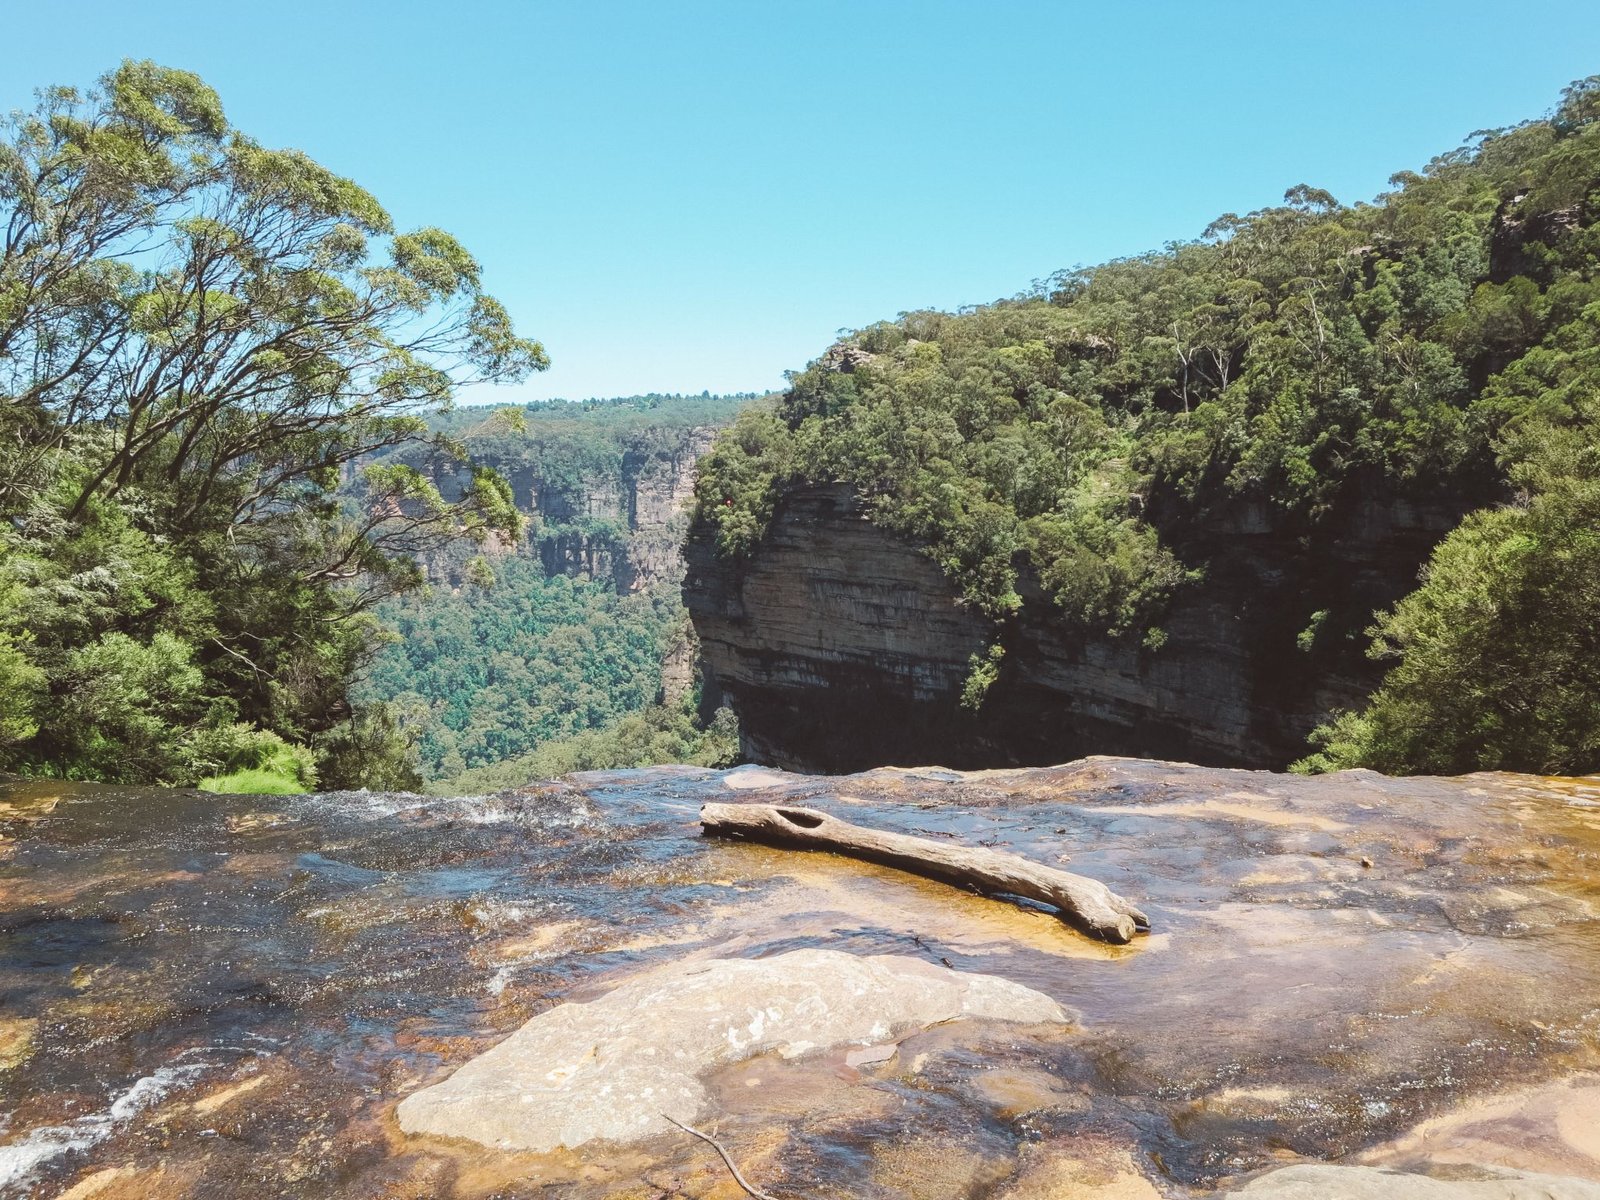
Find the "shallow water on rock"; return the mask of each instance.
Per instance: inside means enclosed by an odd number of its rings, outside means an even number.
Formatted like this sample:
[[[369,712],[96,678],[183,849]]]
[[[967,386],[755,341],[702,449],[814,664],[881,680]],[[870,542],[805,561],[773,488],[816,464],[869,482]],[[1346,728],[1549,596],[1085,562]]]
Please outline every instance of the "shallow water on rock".
[[[715,1071],[702,1117],[757,1184],[779,1196],[1203,1195],[1285,1162],[1350,1157],[1384,1163],[1497,1162],[1600,1178],[1600,1146],[1576,1133],[1600,1107],[1586,1072],[1600,1066],[1600,781],[1500,776],[1392,781],[1363,772],[1309,779],[1121,760],[1091,760],[1061,768],[1005,772],[882,771],[842,779],[669,768],[586,776],[502,795],[445,800],[361,793],[269,798],[35,783],[0,787],[0,1196],[326,1197],[740,1196],[711,1148],[685,1135],[536,1155],[403,1134],[394,1107],[557,1003],[591,999],[645,968],[690,958],[765,957],[805,948],[902,955],[1025,983],[1078,1015],[1066,1028],[967,1021],[934,1027],[853,1066],[842,1049],[787,1061],[767,1055]],[[709,841],[697,835],[700,802],[743,799],[808,803],[858,823],[1000,847],[1100,879],[1149,912],[1155,932],[1125,948],[1094,943],[1047,915],[834,856]],[[1465,1106],[1543,1084],[1536,1104],[1461,1120]]]

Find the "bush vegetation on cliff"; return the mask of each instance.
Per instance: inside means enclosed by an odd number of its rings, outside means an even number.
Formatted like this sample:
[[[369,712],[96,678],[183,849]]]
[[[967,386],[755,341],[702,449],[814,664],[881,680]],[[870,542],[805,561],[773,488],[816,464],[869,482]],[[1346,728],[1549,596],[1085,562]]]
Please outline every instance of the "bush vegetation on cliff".
[[[799,481],[848,481],[868,500],[879,522],[925,545],[970,603],[1001,622],[1020,607],[1024,572],[1086,633],[1139,638],[1158,649],[1162,605],[1206,564],[1181,560],[1171,535],[1242,503],[1263,503],[1300,529],[1312,528],[1376,480],[1397,493],[1502,496],[1509,504],[1474,517],[1441,547],[1421,590],[1379,621],[1376,652],[1398,661],[1367,713],[1334,724],[1311,768],[1370,763],[1396,771],[1491,766],[1592,770],[1600,766],[1600,694],[1589,653],[1600,621],[1600,547],[1593,534],[1600,295],[1600,76],[1572,85],[1551,117],[1473,136],[1470,144],[1393,178],[1394,189],[1370,204],[1344,206],[1314,187],[1291,188],[1282,206],[1218,219],[1197,242],[1048,278],[1026,295],[960,313],[916,312],[854,332],[798,374],[778,403],[741,416],[702,469],[697,512],[724,554],[745,554],[759,541],[785,487]]]
[[[378,449],[425,438],[447,453],[419,414],[448,407],[459,384],[517,379],[547,364],[542,347],[514,334],[505,310],[482,289],[479,264],[448,234],[432,228],[399,234],[373,196],[296,151],[270,151],[227,123],[217,95],[193,74],[127,61],[88,95],[60,87],[0,126],[0,568],[0,769],[85,779],[185,783],[261,770],[299,786],[379,784],[408,778],[404,742],[385,713],[351,708],[348,685],[376,646],[372,604],[419,581],[416,554],[447,539],[517,525],[503,480],[474,469],[460,497],[448,504],[425,475],[400,463],[361,465]]]
[[[1321,748],[1300,765],[1309,771],[1360,765],[1387,771],[1450,774],[1479,769],[1510,768],[1546,773],[1591,773],[1600,769],[1600,687],[1593,665],[1600,660],[1600,402],[1600,302],[1590,300],[1555,323],[1540,344],[1491,381],[1484,395],[1506,414],[1496,441],[1516,494],[1512,503],[1474,513],[1436,548],[1418,589],[1376,620],[1372,655],[1393,665],[1365,711],[1341,715],[1314,736]],[[1590,241],[1590,274],[1600,262],[1600,237]]]

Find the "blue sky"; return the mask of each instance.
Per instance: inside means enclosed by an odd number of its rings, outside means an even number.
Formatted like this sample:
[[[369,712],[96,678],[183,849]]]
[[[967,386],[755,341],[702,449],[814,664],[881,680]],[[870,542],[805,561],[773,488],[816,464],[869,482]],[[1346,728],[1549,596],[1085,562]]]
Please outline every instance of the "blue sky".
[[[918,307],[955,307],[1015,293],[1049,272],[1192,238],[1217,214],[1273,204],[1295,182],[1315,183],[1347,201],[1372,198],[1394,171],[1417,167],[1473,131],[1543,114],[1569,80],[1600,71],[1600,19],[1593,2],[1079,3],[742,0],[705,2],[216,3],[5,0],[0,6],[0,109],[27,105],[40,84],[86,83],[127,55],[197,71],[220,92],[232,122],[266,143],[298,147],[371,189],[403,226],[438,224],[458,235],[485,264],[486,281],[556,364],[530,384],[483,399],[765,389],[821,351],[837,331]]]

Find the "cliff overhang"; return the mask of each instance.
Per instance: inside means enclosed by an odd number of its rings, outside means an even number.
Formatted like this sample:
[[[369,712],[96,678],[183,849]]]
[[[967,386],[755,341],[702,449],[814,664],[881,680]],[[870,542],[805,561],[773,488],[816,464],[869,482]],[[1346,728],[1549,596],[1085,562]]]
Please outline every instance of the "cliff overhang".
[[[1165,757],[1210,765],[1279,768],[1305,753],[1308,733],[1336,710],[1359,706],[1382,674],[1365,653],[1371,615],[1412,589],[1430,550],[1477,499],[1431,500],[1377,486],[1352,490],[1350,500],[1309,529],[1262,503],[1245,501],[1164,535],[1201,577],[1180,589],[1160,622],[1164,637],[1154,649],[1137,633],[1115,637],[1075,627],[1024,572],[1021,612],[999,624],[961,602],[953,584],[918,546],[874,524],[867,504],[846,484],[813,484],[786,489],[761,542],[743,558],[720,557],[703,522],[690,530],[684,596],[701,643],[708,703],[730,703],[739,714],[748,759],[796,770],[842,772],[885,763],[934,763],[957,768],[1045,765],[1089,754]],[[998,642],[1006,650],[999,673],[975,711],[960,702],[973,659]]]

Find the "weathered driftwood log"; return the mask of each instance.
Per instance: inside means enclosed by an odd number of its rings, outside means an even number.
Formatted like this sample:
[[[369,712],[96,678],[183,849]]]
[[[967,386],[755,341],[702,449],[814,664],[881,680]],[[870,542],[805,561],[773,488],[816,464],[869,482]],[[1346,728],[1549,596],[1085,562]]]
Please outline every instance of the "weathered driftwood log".
[[[944,844],[930,839],[861,827],[808,808],[778,805],[706,803],[701,810],[702,829],[709,835],[836,852],[915,873],[985,893],[1014,895],[1055,907],[1063,919],[1088,933],[1118,944],[1129,942],[1136,932],[1150,929],[1146,915],[1098,881],[1038,864],[1013,854],[983,848]]]

